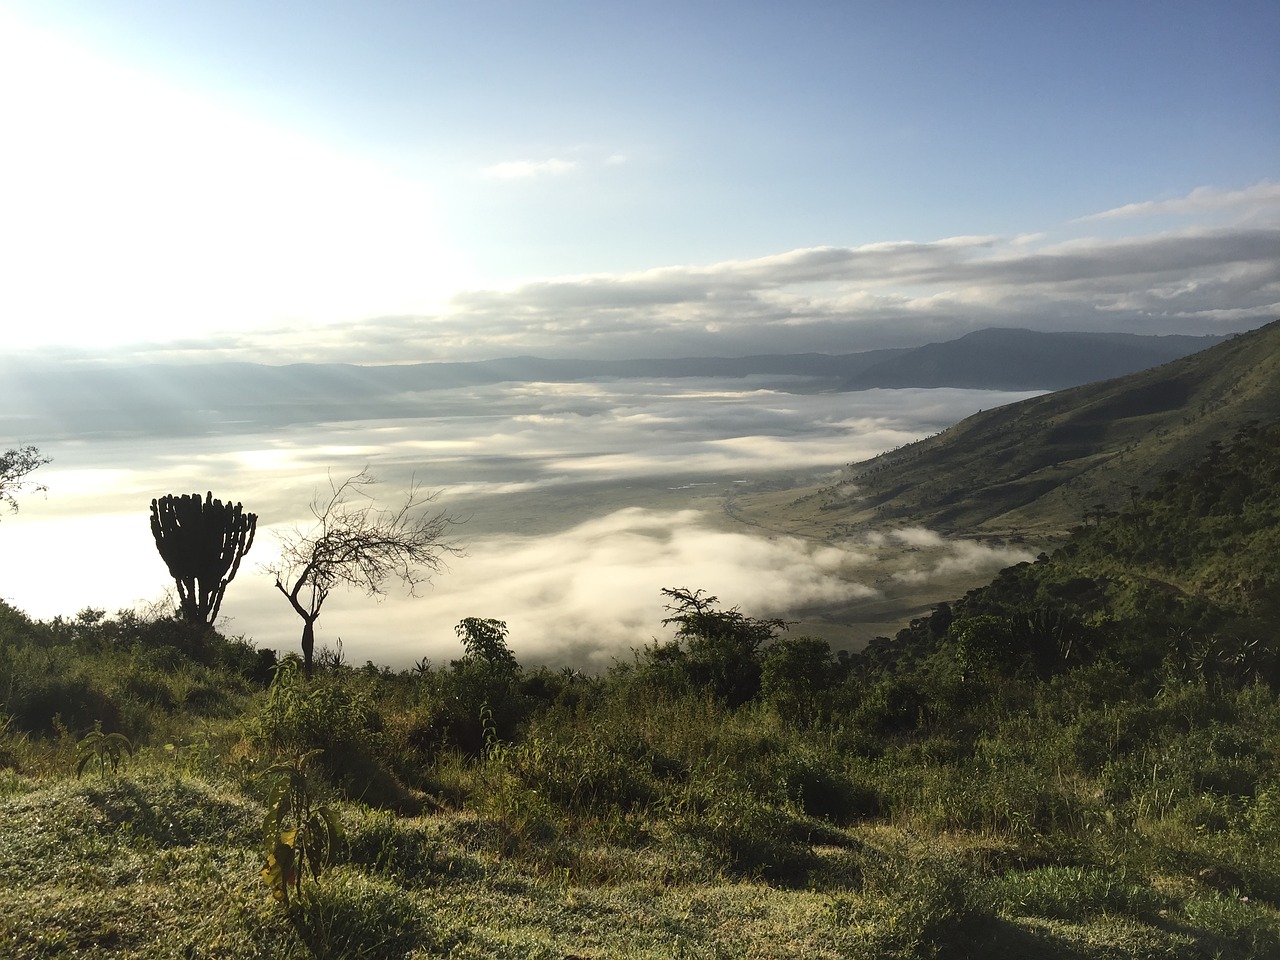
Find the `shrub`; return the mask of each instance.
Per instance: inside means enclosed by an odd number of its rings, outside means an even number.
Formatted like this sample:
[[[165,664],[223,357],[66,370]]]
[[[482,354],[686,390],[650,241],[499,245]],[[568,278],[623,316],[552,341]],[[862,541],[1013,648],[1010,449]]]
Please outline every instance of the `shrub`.
[[[1242,947],[1246,956],[1259,958],[1280,956],[1280,923],[1273,912],[1241,898],[1224,896],[1215,896],[1208,898],[1193,898],[1183,906],[1182,915],[1189,924],[1212,933]]]
[[[167,677],[152,667],[134,664],[122,680],[120,690],[123,696],[145,706],[170,713],[177,705]]]
[[[511,748],[506,754],[511,770],[531,789],[542,794],[558,805],[579,812],[605,813],[614,809],[630,810],[648,803],[653,799],[653,791],[643,772],[634,761],[616,750],[599,736],[576,736],[566,744],[542,737],[533,737]]]
[[[308,890],[291,916],[297,934],[316,958],[343,958],[347,960],[378,960],[382,958],[406,956],[420,946],[429,945],[433,953],[460,941],[464,936],[438,921],[431,923],[407,893],[388,883],[344,871],[323,887]]]
[[[316,883],[332,863],[345,833],[334,809],[318,801],[304,767],[311,754],[297,756],[292,762],[275,764],[265,772],[265,777],[273,780],[267,803],[268,810],[262,827],[266,864],[260,873],[271,888],[274,897],[288,909],[290,904],[290,889],[297,896],[301,894],[303,880],[309,875]]]
[[[798,725],[808,725],[817,720],[820,714],[821,694],[834,684],[835,676],[835,663],[830,646],[826,641],[808,637],[778,639],[766,648],[761,671],[761,695],[786,721]]]
[[[247,724],[250,740],[275,757],[318,752],[318,764],[333,783],[350,797],[375,806],[387,806],[415,813],[420,805],[393,775],[382,758],[386,747],[380,715],[373,709],[368,697],[361,693],[347,676],[338,673],[304,680],[297,658],[291,657],[280,662],[262,711]]]
[[[16,685],[9,707],[16,726],[33,734],[50,735],[55,733],[58,725],[55,716],[69,730],[76,734],[87,733],[96,723],[115,728],[121,727],[121,710],[117,703],[90,678],[82,674],[48,674],[28,676],[20,686]]]
[[[790,881],[798,879],[811,864],[812,856],[793,839],[793,823],[787,815],[747,788],[733,772],[709,765],[693,774],[687,787],[672,800],[675,825],[683,833],[707,845],[721,862],[751,875],[759,875],[769,879]]]
[[[874,787],[864,783],[855,783],[844,771],[838,757],[832,750],[801,746],[787,751],[771,759],[769,765],[770,774],[777,779],[785,796],[808,814],[842,824],[878,815],[881,811],[880,798]]]
[[[676,625],[676,647],[662,646],[658,648],[681,669],[694,689],[706,690],[730,707],[737,707],[753,699],[760,691],[762,671],[761,650],[776,639],[777,632],[788,627],[785,620],[747,617],[736,609],[722,610],[717,607],[718,599],[701,591],[684,588],[663,588],[661,593],[671,601],[666,608],[672,614],[662,621],[664,626]]]
[[[262,710],[250,723],[251,738],[257,743],[275,754],[308,752],[313,750],[338,751],[367,742],[370,731],[371,705],[340,678],[324,677],[309,683],[303,679],[297,658],[286,658],[278,667]]]
[[[425,690],[409,741],[425,758],[432,758],[442,751],[455,749],[473,757],[481,755],[485,741],[484,728],[480,718],[482,711],[488,709],[497,734],[504,739],[511,739],[531,708],[531,702],[517,691],[516,674],[506,670],[500,670],[480,661],[465,659],[452,662],[449,670],[425,674],[420,681]]]
[[[992,925],[995,915],[984,892],[954,859],[942,857],[914,858],[899,849],[887,857],[869,862],[864,869],[864,884],[861,897],[835,897],[828,903],[827,920],[843,928],[852,928],[859,933],[869,957],[934,958],[965,958],[983,955],[978,949]]]
[[[366,813],[358,824],[348,827],[344,862],[363,866],[399,885],[414,888],[433,886],[447,879],[473,875],[479,872],[479,867],[468,857],[455,850],[448,849],[438,831],[420,820],[407,821],[387,812],[373,810]]]

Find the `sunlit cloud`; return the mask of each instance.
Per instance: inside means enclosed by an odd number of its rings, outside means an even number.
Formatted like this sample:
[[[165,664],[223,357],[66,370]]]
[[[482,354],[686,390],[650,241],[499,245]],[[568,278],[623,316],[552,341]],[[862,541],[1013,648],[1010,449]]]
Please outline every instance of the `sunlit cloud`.
[[[840,543],[817,543],[792,537],[765,537],[724,529],[703,511],[627,508],[543,537],[490,537],[471,543],[465,557],[455,560],[424,596],[414,599],[393,596],[372,608],[364,597],[336,596],[323,622],[322,641],[331,645],[340,637],[349,656],[404,666],[425,655],[441,666],[461,654],[451,626],[466,616],[490,617],[508,622],[511,648],[522,662],[600,669],[655,639],[669,639],[669,629],[662,627],[662,587],[703,589],[752,617],[783,616],[800,609],[878,600],[884,590],[949,582],[958,576],[987,577],[1007,566],[1034,558],[1026,549],[944,538],[922,529],[856,537]],[[886,549],[913,548],[893,561],[894,573],[885,576]],[[285,622],[278,640],[288,650],[296,641]],[[241,597],[241,616],[256,604]],[[259,598],[264,604],[273,599],[264,591]]]
[[[943,538],[939,533],[923,528],[905,528],[869,536],[869,543],[897,542],[921,553],[920,559],[901,570],[895,571],[890,578],[893,582],[906,585],[923,585],[958,575],[993,575],[1000,570],[1018,563],[1034,560],[1037,554],[1025,548],[1001,544],[990,544],[972,540]]]

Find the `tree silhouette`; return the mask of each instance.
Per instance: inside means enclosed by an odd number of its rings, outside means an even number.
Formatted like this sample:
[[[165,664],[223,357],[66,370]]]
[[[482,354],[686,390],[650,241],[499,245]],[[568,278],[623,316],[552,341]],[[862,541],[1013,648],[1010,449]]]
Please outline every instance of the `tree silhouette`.
[[[463,644],[467,660],[477,663],[494,673],[513,673],[519,670],[519,664],[505,641],[509,631],[506,622],[494,619],[466,617],[455,626],[455,633]]]
[[[330,478],[330,495],[327,500],[315,499],[311,507],[315,522],[307,532],[297,528],[279,534],[281,553],[278,561],[266,567],[277,587],[303,621],[301,642],[306,676],[312,674],[316,624],[325,601],[335,586],[355,587],[374,597],[382,597],[386,580],[397,579],[416,597],[417,589],[445,566],[443,560],[447,554],[459,555],[462,549],[445,538],[448,528],[459,521],[444,512],[428,513],[420,508],[436,499],[437,493],[424,493],[417,483],[411,485],[401,505],[393,509],[376,509],[370,490],[378,481],[365,469],[337,485]]]
[[[660,593],[670,601],[664,608],[672,615],[662,620],[663,625],[676,625],[677,643],[684,642],[685,650],[675,649],[676,659],[682,662],[687,675],[694,685],[708,690],[733,708],[754,698],[759,691],[762,671],[761,650],[776,639],[778,632],[790,626],[790,622],[776,618],[756,618],[744,616],[736,607],[725,611],[718,607],[718,598],[699,589],[663,588]]]
[[[42,455],[36,447],[28,445],[24,447],[7,449],[0,457],[0,506],[6,507],[11,512],[16,512],[18,508],[15,494],[28,488],[43,491],[45,488],[26,479],[31,472],[49,462],[51,458]]]
[[[179,595],[181,616],[190,623],[208,625],[215,621],[227,586],[235,576],[242,558],[251,548],[256,528],[257,515],[243,512],[242,504],[223,503],[208,492],[203,500],[196,494],[178,496],[168,495],[151,501],[151,529],[159,552],[175,582]]]

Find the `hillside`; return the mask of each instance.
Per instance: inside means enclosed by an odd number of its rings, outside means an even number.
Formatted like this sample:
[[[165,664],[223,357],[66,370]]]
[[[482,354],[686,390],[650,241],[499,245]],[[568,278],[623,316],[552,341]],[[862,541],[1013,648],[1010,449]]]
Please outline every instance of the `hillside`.
[[[942,531],[1051,538],[1059,536],[1096,511],[1119,509],[1168,470],[1181,469],[1203,456],[1211,443],[1226,441],[1251,422],[1269,423],[1280,417],[1280,320],[1184,358],[1122,378],[1076,387],[976,414],[940,434],[849,467],[838,485],[738,498],[735,513],[776,530],[820,537],[870,523],[911,522]]]

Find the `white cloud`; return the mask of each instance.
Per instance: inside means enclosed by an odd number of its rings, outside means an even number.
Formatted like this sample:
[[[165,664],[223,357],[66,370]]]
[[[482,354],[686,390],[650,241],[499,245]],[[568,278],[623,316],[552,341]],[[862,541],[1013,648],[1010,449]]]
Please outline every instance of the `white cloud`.
[[[663,635],[662,587],[703,588],[751,617],[783,616],[799,609],[876,598],[880,592],[866,582],[874,575],[873,558],[856,543],[846,547],[786,537],[770,538],[725,529],[702,510],[626,508],[541,536],[492,536],[470,540],[465,557],[449,560],[447,569],[416,599],[392,592],[376,603],[359,594],[333,593],[318,625],[318,643],[332,647],[341,638],[347,656],[357,663],[369,659],[403,668],[425,655],[440,665],[462,654],[452,626],[468,615],[507,621],[511,646],[521,663],[571,664],[598,669]],[[262,575],[244,575],[233,584],[234,600],[226,604],[229,632],[250,628],[259,643],[288,650],[296,647],[300,624]],[[257,563],[271,560],[273,546],[267,531],[258,531],[265,548],[253,550]]]
[[[135,350],[158,359],[181,358],[197,350],[202,359],[248,359],[282,354],[294,361],[393,362],[490,358],[526,354],[548,357],[611,357],[739,356],[768,353],[843,353],[951,339],[981,327],[1012,326],[1050,331],[1087,330],[1166,334],[1232,333],[1258,326],[1280,315],[1280,227],[1265,225],[1183,230],[1120,238],[1082,238],[1054,244],[980,238],[958,242],[876,244],[850,248],[807,248],[750,260],[542,280],[504,289],[471,290],[452,297],[441,312],[390,316],[331,326],[312,333],[284,326]]]
[[[946,239],[933,243],[899,243],[799,249],[756,259],[537,281],[505,290],[478,290],[456,295],[443,313],[416,321],[395,322],[401,348],[496,355],[505,351],[560,356],[663,356],[815,351],[836,353],[955,337],[982,326],[1020,326],[1044,330],[1087,329],[1161,333],[1207,333],[1216,329],[1208,311],[1238,310],[1235,330],[1272,320],[1280,292],[1280,228],[1261,225],[1247,228],[1198,229],[1110,239],[1085,238],[1052,245],[1022,236],[1001,242],[988,237]],[[364,342],[375,320],[351,338]]]
[[[945,541],[939,533],[925,528],[913,527],[891,530],[888,534],[889,538],[910,546],[919,547],[935,547],[940,545]]]
[[[873,596],[877,591],[855,579],[864,558],[860,554],[793,538],[771,539],[719,529],[697,510],[664,512],[631,507],[552,536],[533,539],[498,539],[472,544],[467,557],[453,564],[447,584],[442,579],[433,602],[443,621],[452,623],[465,616],[490,616],[506,620],[512,628],[512,647],[523,660],[562,661],[566,652],[587,652],[597,667],[662,633],[660,588],[685,585],[705,589],[751,616],[774,616],[812,604],[828,604]]]
[[[1262,181],[1249,187],[1238,190],[1225,190],[1207,186],[1197,187],[1184,197],[1136,202],[1078,218],[1078,222],[1121,219],[1168,214],[1200,214],[1240,208],[1252,208],[1262,205],[1280,205],[1280,182]]]
[[[892,581],[906,585],[921,585],[960,575],[984,576],[992,575],[1011,565],[1034,560],[1036,554],[1023,548],[987,544],[970,540],[948,540],[933,532],[919,528],[895,531],[888,536],[916,549],[929,551],[929,556],[917,565],[891,574]]]
[[[491,537],[471,543],[466,557],[450,562],[449,573],[437,579],[429,594],[419,599],[388,598],[372,614],[367,599],[335,595],[322,620],[322,642],[331,644],[342,636],[349,657],[406,665],[424,654],[440,665],[461,654],[451,626],[466,616],[490,617],[508,622],[512,649],[523,663],[573,664],[598,669],[669,632],[662,627],[662,587],[701,588],[752,617],[786,616],[800,609],[878,600],[884,590],[954,582],[954,577],[988,577],[1006,566],[1035,558],[1028,550],[951,539],[920,529],[827,544],[785,536],[770,538],[729,530],[702,511],[626,508],[553,534],[537,537]],[[915,546],[915,551],[900,557],[888,543]],[[295,637],[286,627],[278,642],[291,647]],[[254,604],[241,592],[238,609],[244,612]],[[888,561],[895,569],[886,577],[883,567]]]

